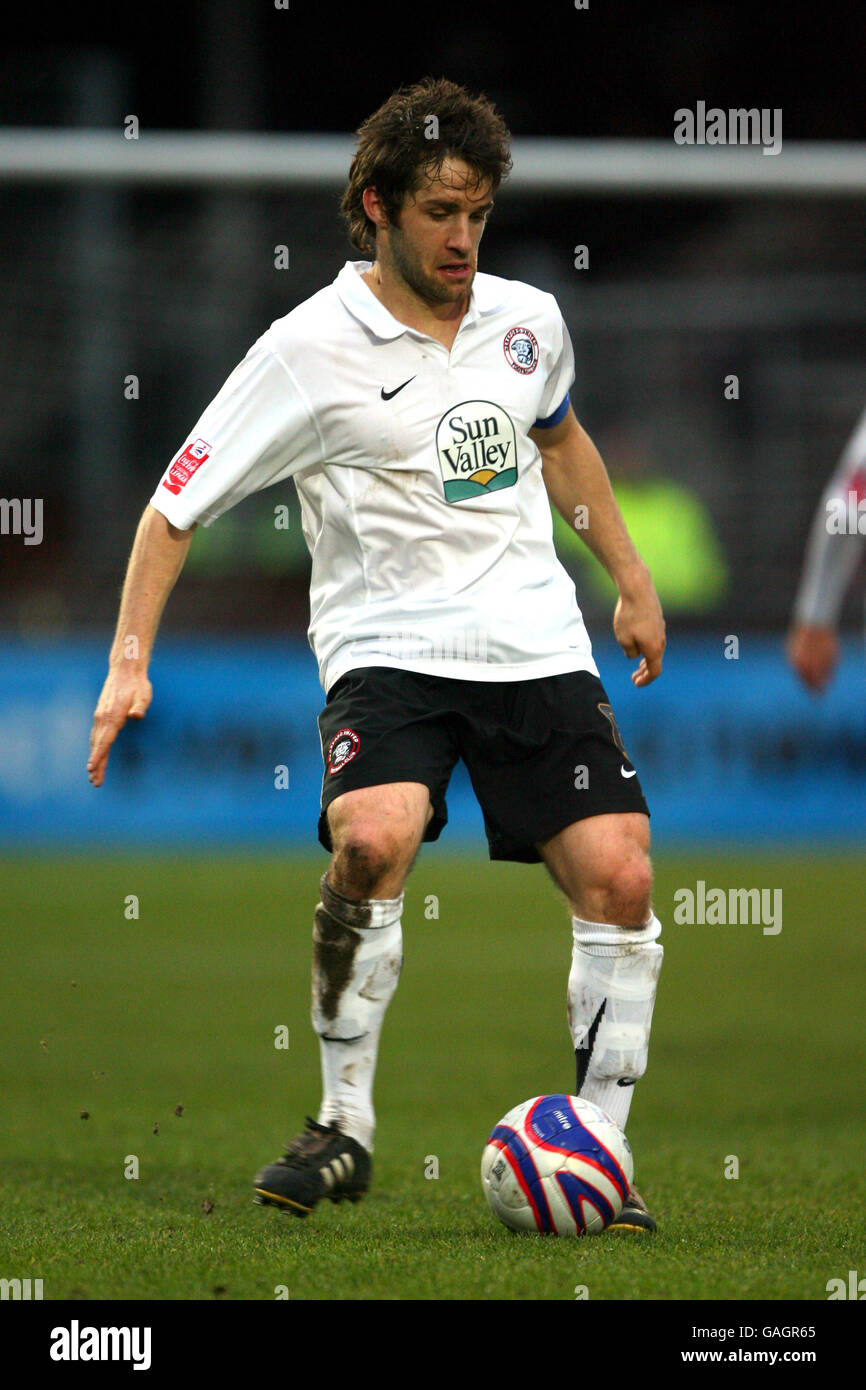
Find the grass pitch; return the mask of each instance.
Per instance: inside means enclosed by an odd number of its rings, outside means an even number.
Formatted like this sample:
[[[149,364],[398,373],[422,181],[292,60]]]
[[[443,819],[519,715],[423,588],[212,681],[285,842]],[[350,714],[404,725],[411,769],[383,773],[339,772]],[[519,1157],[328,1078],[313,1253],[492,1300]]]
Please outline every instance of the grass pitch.
[[[13,858],[0,871],[3,910],[2,1089],[5,1120],[0,1173],[0,1276],[42,1279],[46,1299],[572,1299],[585,1288],[591,1300],[827,1299],[826,1281],[866,1267],[862,1173],[866,1139],[861,932],[862,864],[852,856],[694,855],[658,858],[655,902],[666,946],[647,1075],[637,1087],[629,1127],[639,1185],[661,1225],[655,1239],[604,1236],[579,1241],[513,1235],[489,1214],[477,1172],[486,1135],[506,1110],[533,1094],[574,1089],[574,1065],[563,1005],[572,942],[567,912],[543,869],[424,852],[407,885],[404,976],[386,1019],[376,1091],[379,1122],[372,1191],[358,1207],[322,1205],[304,1222],[252,1204],[251,1178],[316,1111],[319,1096],[318,1047],[309,1024],[309,965],[312,912],[326,858]],[[776,936],[755,926],[674,925],[674,893],[700,879],[709,886],[782,888],[783,928]],[[274,1046],[287,1027],[289,1047]]]

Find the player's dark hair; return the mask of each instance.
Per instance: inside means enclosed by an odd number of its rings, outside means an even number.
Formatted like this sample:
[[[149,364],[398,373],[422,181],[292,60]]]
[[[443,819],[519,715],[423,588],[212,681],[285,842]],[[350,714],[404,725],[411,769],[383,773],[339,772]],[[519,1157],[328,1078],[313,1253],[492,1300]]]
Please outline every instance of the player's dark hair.
[[[464,87],[448,80],[428,78],[396,91],[357,130],[359,141],[341,207],[352,245],[361,252],[374,251],[376,227],[364,212],[362,197],[366,187],[376,187],[389,220],[397,226],[404,199],[417,190],[424,178],[435,178],[447,158],[460,158],[475,174],[469,188],[474,189],[489,181],[493,195],[511,168],[510,134],[500,114],[485,95],[472,96]]]

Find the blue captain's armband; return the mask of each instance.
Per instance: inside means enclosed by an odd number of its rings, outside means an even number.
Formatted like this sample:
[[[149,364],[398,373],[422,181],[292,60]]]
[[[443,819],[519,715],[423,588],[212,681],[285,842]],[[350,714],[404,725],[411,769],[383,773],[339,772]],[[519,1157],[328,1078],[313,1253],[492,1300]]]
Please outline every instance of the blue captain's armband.
[[[561,403],[553,413],[547,417],[538,419],[534,423],[533,428],[551,428],[561,422],[567,413],[570,405],[570,397],[567,392]]]

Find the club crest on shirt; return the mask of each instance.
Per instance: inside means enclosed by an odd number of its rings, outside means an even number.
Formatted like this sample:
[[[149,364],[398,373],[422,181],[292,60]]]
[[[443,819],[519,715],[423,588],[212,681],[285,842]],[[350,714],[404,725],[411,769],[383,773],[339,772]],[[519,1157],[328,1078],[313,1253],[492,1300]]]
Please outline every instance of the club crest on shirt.
[[[531,331],[523,327],[512,327],[504,337],[503,348],[506,359],[514,370],[522,374],[530,374],[536,369],[539,359],[539,349],[537,340]]]
[[[345,728],[338,731],[329,744],[327,752],[327,770],[329,775],[334,775],[356,756],[360,748],[360,737],[352,728]]]
[[[445,412],[437,425],[435,442],[444,488],[445,500],[450,503],[513,486],[518,478],[516,435],[514,424],[505,410],[493,402],[473,399],[456,404]]]

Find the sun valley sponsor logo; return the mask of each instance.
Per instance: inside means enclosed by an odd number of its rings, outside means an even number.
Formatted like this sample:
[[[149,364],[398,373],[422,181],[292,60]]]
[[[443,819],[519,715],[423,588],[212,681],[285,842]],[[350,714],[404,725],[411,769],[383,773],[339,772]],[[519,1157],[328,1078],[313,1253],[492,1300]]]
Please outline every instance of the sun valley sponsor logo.
[[[56,1361],[132,1361],[134,1370],[148,1370],[151,1365],[151,1341],[152,1329],[148,1327],[109,1327],[81,1326],[78,1320],[72,1320],[69,1327],[58,1326],[51,1330],[50,1358]]]
[[[209,457],[211,452],[211,445],[202,439],[197,439],[192,442],[186,448],[170,466],[168,478],[163,481],[163,486],[175,495],[178,495],[189,479]]]
[[[436,432],[436,448],[442,475],[446,502],[454,502],[514,485],[518,477],[517,464],[516,432],[512,421],[504,409],[490,401],[476,400],[462,402],[448,409],[439,421]]]

